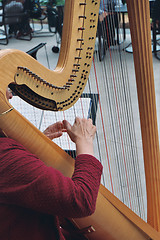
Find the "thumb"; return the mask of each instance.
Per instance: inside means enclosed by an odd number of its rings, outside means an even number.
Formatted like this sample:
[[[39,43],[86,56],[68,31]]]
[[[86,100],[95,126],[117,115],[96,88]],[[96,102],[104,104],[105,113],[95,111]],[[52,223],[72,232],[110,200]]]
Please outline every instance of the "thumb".
[[[68,133],[71,129],[71,125],[67,120],[63,120],[63,123],[64,127],[67,131]]]
[[[74,142],[74,135],[72,131],[72,126],[67,120],[63,120],[63,123],[64,127],[66,130],[71,140]]]

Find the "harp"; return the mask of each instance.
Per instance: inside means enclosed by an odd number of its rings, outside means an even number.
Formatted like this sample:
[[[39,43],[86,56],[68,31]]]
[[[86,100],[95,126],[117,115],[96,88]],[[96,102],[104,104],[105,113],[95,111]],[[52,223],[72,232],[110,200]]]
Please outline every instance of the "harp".
[[[70,19],[70,25],[64,25],[63,35],[67,37],[62,42],[62,46],[58,64],[54,72],[48,70],[39,64],[27,55],[19,51],[11,50],[1,51],[0,56],[0,119],[0,125],[6,134],[22,143],[28,149],[35,154],[48,165],[55,167],[67,176],[71,176],[74,168],[74,160],[60,148],[48,139],[15,110],[7,101],[5,95],[6,89],[8,85],[18,94],[24,99],[30,103],[42,109],[65,110],[74,104],[82,93],[88,77],[91,65],[95,40],[96,26],[95,22],[97,21],[99,0],[75,1],[71,0],[66,2],[65,8],[69,11],[65,16],[65,24]],[[137,86],[140,112],[143,146],[145,170],[146,174],[148,224],[144,221],[120,201],[109,191],[102,184],[100,187],[95,214],[86,218],[72,220],[88,239],[122,239],[126,240],[131,239],[160,239],[160,189],[160,171],[159,148],[157,124],[154,83],[152,61],[149,16],[149,5],[147,0],[128,0],[127,2],[132,38]],[[6,66],[11,67],[9,72]],[[52,156],[56,156],[54,160]]]

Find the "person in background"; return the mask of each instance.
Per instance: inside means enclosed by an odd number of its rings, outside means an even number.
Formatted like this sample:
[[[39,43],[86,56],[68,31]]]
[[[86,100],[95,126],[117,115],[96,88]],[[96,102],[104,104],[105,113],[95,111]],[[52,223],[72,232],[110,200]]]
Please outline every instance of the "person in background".
[[[17,33],[17,38],[21,37],[22,36],[26,36],[34,32],[30,25],[30,19],[39,19],[41,17],[42,11],[39,1],[40,0],[20,0],[24,2],[23,3],[24,11],[26,14],[23,18],[20,24],[19,25],[19,31]]]
[[[6,14],[9,16],[11,15],[13,17],[8,18],[9,26],[9,35],[12,36],[12,34],[18,38],[29,35],[33,32],[33,30],[30,25],[30,19],[37,19],[41,17],[42,11],[42,10],[40,6],[39,0],[17,0],[11,1],[13,0],[7,0],[7,2],[5,5],[4,9]],[[15,15],[14,19],[13,16],[13,15]]]
[[[157,33],[160,33],[160,0],[154,0],[156,1],[151,1],[150,4],[151,15],[152,21],[152,29],[154,26],[154,22],[155,24],[155,26]]]
[[[72,240],[85,239],[81,234],[64,231],[60,224],[60,218],[79,218],[88,216],[94,213],[102,171],[102,164],[94,157],[93,150],[93,140],[96,132],[96,128],[92,123],[92,119],[81,119],[77,117],[73,126],[66,120],[55,123],[47,128],[43,133],[51,139],[61,136],[66,131],[71,139],[76,145],[77,156],[75,162],[75,167],[74,172],[71,178],[63,176],[58,170],[47,166],[39,159],[18,142],[6,136],[4,131],[0,128],[0,216],[0,240],[7,240],[61,240],[68,239]],[[6,95],[8,100],[12,98],[12,94],[8,89]]]
[[[48,18],[48,22],[50,31],[52,32],[52,28],[54,28],[54,32],[58,33],[58,38],[56,39],[60,39],[57,42],[57,46],[53,46],[52,48],[52,52],[57,53],[59,52],[59,48],[58,45],[61,41],[62,35],[63,24],[64,10],[65,0],[50,0],[47,6]]]
[[[26,4],[27,0],[17,0],[11,1],[13,0],[7,0],[4,5],[4,10],[6,17],[6,21],[9,25],[9,37],[13,36],[12,35],[17,37],[18,38],[21,36],[25,36],[31,33],[31,29],[32,30],[29,23],[29,18],[28,13],[26,8]],[[8,15],[8,19],[7,17]]]
[[[98,34],[104,38],[106,44],[106,48],[116,44],[115,35],[115,30],[118,25],[118,17],[117,13],[114,12],[115,7],[119,1],[117,0],[101,0],[100,3],[99,15],[98,28]]]

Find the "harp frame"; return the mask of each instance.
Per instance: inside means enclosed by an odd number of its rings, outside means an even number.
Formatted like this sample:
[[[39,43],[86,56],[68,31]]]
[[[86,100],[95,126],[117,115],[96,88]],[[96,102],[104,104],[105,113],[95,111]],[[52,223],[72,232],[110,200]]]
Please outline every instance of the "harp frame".
[[[149,2],[147,5],[145,0],[128,0],[127,2],[130,19],[130,24],[132,35],[137,84],[141,117],[144,153],[148,191],[152,185],[153,187],[153,198],[149,199],[148,209],[149,213],[148,220],[149,224],[146,223],[123,204],[106,189],[102,185],[100,189],[95,213],[92,216],[82,219],[73,220],[78,227],[83,229],[84,227],[92,225],[95,231],[87,234],[88,239],[112,239],[118,240],[120,238],[127,240],[129,235],[131,239],[153,239],[157,240],[160,238],[159,229],[159,217],[157,213],[159,213],[159,200],[157,197],[157,192],[159,195],[159,186],[157,186],[159,182],[159,173],[160,169],[159,164],[159,150],[157,126],[154,88],[153,71],[151,49],[151,44],[149,26]],[[4,81],[8,73],[8,79],[14,79],[16,66],[27,62],[27,66],[31,66],[33,62],[30,57],[18,51],[9,50],[1,51],[0,58],[0,79],[1,83],[0,92],[0,126],[8,136],[22,143],[29,150],[34,153],[43,161],[48,165],[56,168],[61,171],[64,175],[71,177],[74,169],[74,160],[70,157],[62,150],[41,133],[15,110],[7,101],[5,95],[6,88],[11,81]],[[5,68],[7,64],[11,65],[11,69],[10,73]],[[138,22],[142,23],[140,29],[137,29]],[[39,65],[37,65],[35,71],[39,72]],[[59,60],[58,68],[62,64]],[[41,72],[46,69],[42,66]],[[53,155],[57,157],[53,160]],[[154,213],[154,217],[151,211],[151,209]],[[36,145],[40,146],[38,149]]]

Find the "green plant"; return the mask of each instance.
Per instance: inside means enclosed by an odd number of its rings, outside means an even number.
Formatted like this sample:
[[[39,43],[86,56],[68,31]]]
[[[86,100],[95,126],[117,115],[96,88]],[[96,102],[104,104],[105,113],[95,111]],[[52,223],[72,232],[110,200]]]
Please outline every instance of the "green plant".
[[[39,0],[41,6],[46,6],[48,4],[48,0]]]

